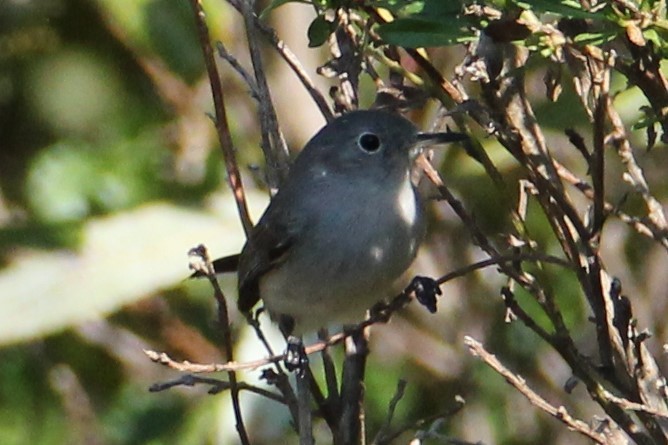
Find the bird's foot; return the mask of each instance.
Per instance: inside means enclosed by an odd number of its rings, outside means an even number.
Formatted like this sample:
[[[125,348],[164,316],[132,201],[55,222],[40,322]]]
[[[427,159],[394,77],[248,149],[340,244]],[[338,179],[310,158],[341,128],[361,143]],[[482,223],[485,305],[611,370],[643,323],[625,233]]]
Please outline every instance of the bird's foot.
[[[308,366],[309,360],[305,350],[302,338],[290,335],[287,340],[287,345],[284,362],[287,370],[291,372],[296,371],[301,375]]]
[[[443,294],[437,281],[429,277],[415,276],[405,291],[407,293],[414,293],[418,302],[427,308],[430,313],[435,313],[437,309],[437,297]]]

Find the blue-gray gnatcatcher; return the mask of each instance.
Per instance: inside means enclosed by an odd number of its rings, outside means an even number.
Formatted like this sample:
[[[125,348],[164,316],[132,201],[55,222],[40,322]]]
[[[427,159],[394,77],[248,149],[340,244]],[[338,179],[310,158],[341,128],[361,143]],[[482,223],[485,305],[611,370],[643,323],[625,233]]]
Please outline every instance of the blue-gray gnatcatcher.
[[[239,310],[248,314],[260,298],[273,320],[278,321],[285,333],[300,334],[331,325],[362,321],[366,310],[389,294],[393,284],[413,262],[425,232],[425,226],[421,200],[411,179],[414,162],[424,146],[466,139],[460,133],[420,133],[412,123],[398,115],[376,110],[350,112],[329,123],[310,140],[294,161],[289,175],[252,231],[238,259]],[[214,261],[215,265],[236,263],[235,258]]]

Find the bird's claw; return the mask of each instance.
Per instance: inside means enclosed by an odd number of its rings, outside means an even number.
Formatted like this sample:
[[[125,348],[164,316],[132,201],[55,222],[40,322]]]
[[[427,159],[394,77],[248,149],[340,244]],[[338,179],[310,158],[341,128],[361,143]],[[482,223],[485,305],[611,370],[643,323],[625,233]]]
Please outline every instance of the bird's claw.
[[[309,360],[305,350],[303,342],[301,338],[294,336],[289,336],[287,340],[287,346],[285,354],[285,366],[289,372],[296,371],[301,375],[309,364]]]
[[[406,289],[406,293],[414,293],[418,302],[427,308],[430,313],[435,313],[437,309],[437,297],[443,294],[437,281],[429,277],[417,276],[416,275]]]

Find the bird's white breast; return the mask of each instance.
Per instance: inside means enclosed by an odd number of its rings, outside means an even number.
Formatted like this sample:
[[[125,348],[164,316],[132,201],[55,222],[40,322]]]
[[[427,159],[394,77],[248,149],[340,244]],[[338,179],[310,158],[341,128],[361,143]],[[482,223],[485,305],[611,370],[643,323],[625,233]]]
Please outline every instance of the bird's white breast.
[[[418,211],[417,203],[413,187],[409,180],[403,182],[397,197],[396,204],[400,215],[406,224],[406,225],[410,227],[417,223]]]

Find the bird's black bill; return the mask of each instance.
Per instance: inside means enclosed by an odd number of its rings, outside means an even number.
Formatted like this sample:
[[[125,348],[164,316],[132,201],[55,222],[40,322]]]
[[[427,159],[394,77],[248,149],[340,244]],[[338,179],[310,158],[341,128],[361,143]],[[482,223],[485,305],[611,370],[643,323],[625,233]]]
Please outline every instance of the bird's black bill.
[[[435,133],[417,133],[417,140],[422,143],[433,144],[448,143],[461,141],[468,140],[468,136],[462,133],[452,132],[439,132]]]

